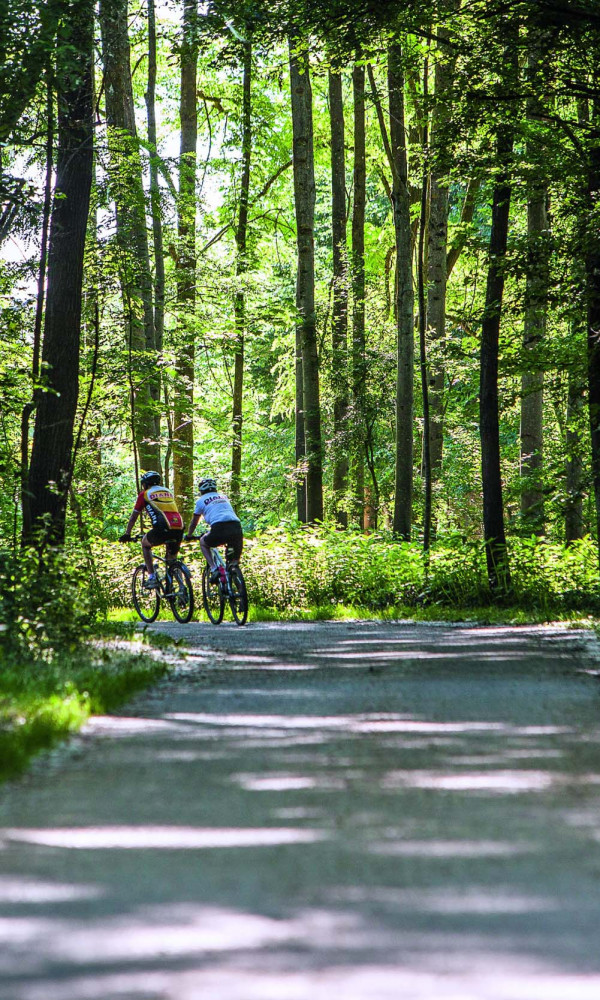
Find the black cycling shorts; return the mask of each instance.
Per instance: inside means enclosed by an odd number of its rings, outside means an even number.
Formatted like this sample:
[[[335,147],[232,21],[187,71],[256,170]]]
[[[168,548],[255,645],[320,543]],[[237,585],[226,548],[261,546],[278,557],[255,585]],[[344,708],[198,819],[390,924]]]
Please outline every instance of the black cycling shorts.
[[[205,542],[209,547],[214,548],[225,544],[233,550],[233,556],[235,560],[239,560],[243,547],[243,532],[241,524],[236,521],[225,521],[215,523],[203,537]]]
[[[167,546],[167,555],[174,559],[179,550],[183,537],[183,528],[179,529],[158,527],[153,527],[146,533],[146,538],[149,544],[153,546],[164,544]]]

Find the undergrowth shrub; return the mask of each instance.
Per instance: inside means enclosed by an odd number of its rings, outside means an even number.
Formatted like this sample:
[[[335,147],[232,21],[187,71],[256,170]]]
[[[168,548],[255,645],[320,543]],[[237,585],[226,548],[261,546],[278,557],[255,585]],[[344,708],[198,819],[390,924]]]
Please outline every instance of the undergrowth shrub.
[[[365,535],[356,531],[324,526],[270,529],[246,539],[242,564],[253,606],[286,614],[341,604],[378,611],[400,606],[435,605],[442,607],[474,607],[491,603],[486,570],[485,547],[481,541],[466,542],[460,537],[447,537],[432,547],[427,567],[419,543],[399,543],[387,532]],[[596,543],[588,537],[567,547],[535,538],[510,540],[509,549],[513,588],[510,602],[525,608],[544,611],[600,609]],[[141,559],[140,545],[124,546],[100,540],[94,543],[95,578],[108,607],[131,606],[131,573]],[[198,543],[183,543],[180,555],[192,570],[200,606],[201,600],[201,577],[204,563]]]
[[[95,575],[90,553],[80,548],[67,546],[59,549],[45,549],[41,555],[33,548],[24,549],[16,555],[6,551],[0,551],[0,640],[5,653],[12,655],[51,658],[57,648],[75,649],[86,636],[98,618],[105,613],[107,605],[103,589]]]

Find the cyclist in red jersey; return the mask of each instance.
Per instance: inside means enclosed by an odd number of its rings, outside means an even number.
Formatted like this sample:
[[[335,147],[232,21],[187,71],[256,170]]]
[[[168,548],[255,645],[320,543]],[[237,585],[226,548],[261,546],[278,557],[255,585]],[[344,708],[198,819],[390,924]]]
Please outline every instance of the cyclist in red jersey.
[[[172,492],[161,484],[161,475],[153,470],[143,474],[140,481],[141,489],[135,504],[125,532],[118,540],[124,543],[130,541],[133,527],[140,514],[144,512],[149,516],[152,527],[142,539],[142,552],[148,574],[144,585],[151,588],[157,586],[152,557],[152,546],[166,544],[166,560],[174,560],[178,553],[183,536],[183,519],[177,508]]]

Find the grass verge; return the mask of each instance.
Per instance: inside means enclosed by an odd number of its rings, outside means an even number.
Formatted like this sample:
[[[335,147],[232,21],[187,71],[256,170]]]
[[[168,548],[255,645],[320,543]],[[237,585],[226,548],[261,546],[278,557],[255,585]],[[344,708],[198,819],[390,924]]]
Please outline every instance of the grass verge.
[[[146,636],[133,636],[133,631],[111,627],[73,652],[57,651],[51,659],[0,659],[0,781],[17,776],[26,767],[32,756],[78,730],[92,714],[103,714],[112,710],[136,692],[153,683],[169,670],[167,658],[150,646]]]
[[[328,603],[304,608],[291,607],[285,610],[250,604],[248,622],[295,622],[361,620],[466,623],[486,625],[522,625],[560,623],[579,627],[600,628],[598,616],[580,611],[566,611],[558,608],[526,609],[516,606],[487,605],[462,607],[433,604],[421,606],[398,605],[377,610],[358,605]],[[108,611],[109,622],[126,624],[139,621],[134,611],[127,608],[116,608]],[[196,610],[193,621],[210,624],[201,608]],[[164,610],[157,620],[174,622],[171,614]],[[185,640],[185,626],[181,626],[181,638]],[[232,620],[226,608],[225,621]]]

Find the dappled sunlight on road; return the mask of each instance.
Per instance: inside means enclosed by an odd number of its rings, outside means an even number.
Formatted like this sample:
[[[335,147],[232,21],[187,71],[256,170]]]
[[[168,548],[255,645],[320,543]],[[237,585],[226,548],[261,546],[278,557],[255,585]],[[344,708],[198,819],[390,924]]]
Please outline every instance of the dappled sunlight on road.
[[[324,839],[323,831],[277,828],[251,829],[198,829],[186,827],[133,827],[109,827],[0,830],[0,839],[67,849],[101,850],[191,850],[270,846],[283,844],[308,843]]]
[[[600,957],[589,941],[600,921],[600,767],[600,717],[596,678],[575,673],[587,665],[583,642],[576,657],[557,631],[411,627],[404,624],[354,623],[224,631],[193,625],[184,634],[215,645],[212,655],[202,645],[172,678],[129,705],[121,716],[94,718],[82,734],[38,764],[0,803],[0,1000],[332,1000],[591,1000],[600,997]]]

